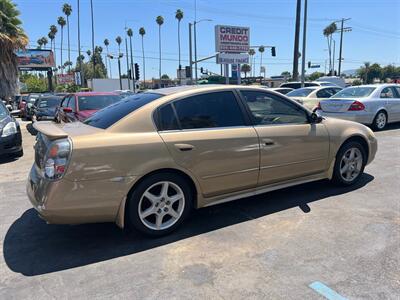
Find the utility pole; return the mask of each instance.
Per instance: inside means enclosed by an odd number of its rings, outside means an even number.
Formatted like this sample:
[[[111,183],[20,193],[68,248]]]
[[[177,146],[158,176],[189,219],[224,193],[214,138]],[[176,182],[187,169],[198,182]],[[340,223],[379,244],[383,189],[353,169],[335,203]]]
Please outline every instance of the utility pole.
[[[306,41],[307,23],[307,0],[304,0],[304,11],[303,36],[303,40],[302,59],[302,68],[301,83],[301,87],[304,87],[305,77],[305,69],[306,51]]]
[[[293,66],[292,77],[294,81],[298,81],[298,69],[299,49],[299,44],[300,26],[301,4],[301,0],[297,0],[296,11],[295,33],[294,48],[293,62]]]
[[[80,77],[81,83],[80,81],[80,86],[83,86],[82,66],[81,52],[80,37],[80,0],[77,0],[77,10],[78,16],[77,14],[78,20],[78,48],[79,66],[79,71]]]
[[[91,12],[91,19],[92,27],[91,25],[92,35],[92,46],[93,64],[93,71],[92,82],[92,86],[93,88],[93,84],[95,76],[95,69],[96,61],[95,48],[94,43],[95,45],[94,38],[94,23],[93,6],[93,0],[90,0]]]
[[[335,76],[335,56],[336,42],[337,41],[333,40],[333,57],[332,61],[333,59],[332,66],[332,73],[334,73],[330,75]]]
[[[196,29],[196,25],[197,21],[195,19],[194,24],[194,52],[195,68],[195,79],[196,85],[198,80],[197,67],[197,46]]]
[[[126,59],[127,71],[128,85],[128,89],[131,90],[130,82],[129,69],[129,59],[128,48],[128,44],[126,35],[125,34],[125,39],[126,51]],[[125,33],[126,33],[126,27],[125,29]],[[133,71],[132,69],[131,72]]]
[[[343,32],[347,32],[353,30],[351,29],[353,28],[349,27],[344,28],[344,22],[349,20],[352,18],[349,18],[345,19],[343,18],[339,21],[341,22],[340,37],[339,55],[339,61],[338,74],[340,78],[341,76],[341,70],[342,56],[343,38]]]
[[[193,67],[192,50],[192,23],[189,23],[189,60],[190,78],[190,84],[193,84],[193,70],[192,65]]]

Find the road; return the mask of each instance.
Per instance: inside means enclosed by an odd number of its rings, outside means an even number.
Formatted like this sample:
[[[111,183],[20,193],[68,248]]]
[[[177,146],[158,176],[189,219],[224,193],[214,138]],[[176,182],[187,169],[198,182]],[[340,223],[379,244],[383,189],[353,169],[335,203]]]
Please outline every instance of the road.
[[[327,181],[311,183],[199,210],[175,234],[159,239],[150,239],[123,232],[113,224],[68,225],[48,225],[40,219],[32,208],[25,193],[26,178],[33,161],[34,137],[26,130],[30,128],[28,121],[22,123],[25,156],[17,160],[7,159],[0,162],[0,299],[104,298],[165,299],[324,299],[309,284],[319,281],[347,299],[400,299],[400,125],[392,126],[388,130],[377,133],[379,148],[375,161],[367,167],[360,183],[353,188],[336,188]]]

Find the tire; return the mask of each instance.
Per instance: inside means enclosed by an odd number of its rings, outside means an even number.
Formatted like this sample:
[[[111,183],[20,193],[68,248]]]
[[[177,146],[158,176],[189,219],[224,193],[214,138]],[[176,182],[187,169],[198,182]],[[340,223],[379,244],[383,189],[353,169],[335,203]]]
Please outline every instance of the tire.
[[[376,114],[376,115],[373,121],[372,126],[375,131],[379,131],[384,129],[386,126],[388,117],[386,112],[382,110]]]
[[[179,175],[172,173],[158,173],[145,178],[134,190],[130,195],[127,207],[127,223],[130,229],[135,229],[143,234],[156,237],[168,234],[176,229],[187,217],[190,213],[193,207],[193,194],[187,181]]]
[[[22,157],[24,153],[22,148],[21,150],[16,153],[15,156],[19,158],[20,157]]]
[[[358,182],[364,171],[367,156],[366,151],[360,143],[354,141],[350,141],[345,143],[340,149],[337,153],[335,163],[332,180],[336,185],[345,186],[349,186],[354,184]],[[351,158],[353,152],[353,159]]]

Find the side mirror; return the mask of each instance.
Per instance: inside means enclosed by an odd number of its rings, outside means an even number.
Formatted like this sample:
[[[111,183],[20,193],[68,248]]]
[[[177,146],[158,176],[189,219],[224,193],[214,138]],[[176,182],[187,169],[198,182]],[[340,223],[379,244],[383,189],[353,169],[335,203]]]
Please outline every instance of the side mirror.
[[[72,113],[72,111],[73,113],[72,108],[68,107],[64,107],[63,110],[65,113]]]
[[[19,116],[21,112],[20,110],[14,110],[10,112],[11,116]]]
[[[6,104],[6,107],[10,113],[12,110],[12,106],[8,104],[7,106]]]
[[[310,116],[310,123],[312,124],[316,124],[322,122],[323,118],[316,113],[314,111]]]

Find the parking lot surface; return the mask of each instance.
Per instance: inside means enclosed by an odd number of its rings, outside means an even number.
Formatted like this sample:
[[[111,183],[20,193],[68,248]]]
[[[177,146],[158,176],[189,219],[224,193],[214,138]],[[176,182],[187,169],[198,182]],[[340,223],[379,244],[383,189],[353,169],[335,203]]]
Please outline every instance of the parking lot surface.
[[[325,181],[315,182],[199,210],[176,232],[163,238],[151,239],[123,232],[115,224],[63,225],[48,225],[40,219],[32,208],[25,193],[26,178],[33,161],[33,145],[35,139],[30,122],[22,122],[24,156],[18,160],[2,159],[0,165],[0,299],[105,298],[164,299],[323,299],[312,284],[319,281],[346,299],[400,299],[400,126],[396,125],[377,133],[379,148],[375,161],[367,167],[361,181],[355,186],[348,188],[338,188]]]

